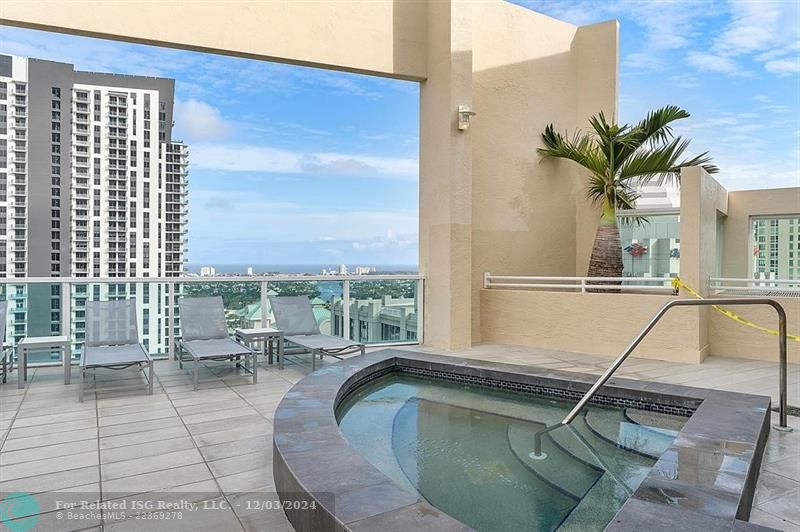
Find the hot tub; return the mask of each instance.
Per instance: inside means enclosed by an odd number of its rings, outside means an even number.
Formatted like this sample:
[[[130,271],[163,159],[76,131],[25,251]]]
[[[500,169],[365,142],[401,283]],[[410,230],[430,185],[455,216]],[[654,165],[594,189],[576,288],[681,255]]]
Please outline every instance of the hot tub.
[[[312,373],[292,388],[280,403],[274,418],[274,471],[276,487],[290,522],[299,531],[342,530],[609,530],[746,529],[761,457],[769,429],[769,397],[613,378],[570,426],[553,430],[542,438],[542,454],[532,453],[535,433],[559,421],[592,384],[596,376],[388,349],[340,362]]]
[[[544,435],[542,453],[531,455],[535,433],[560,421],[574,404],[564,400],[426,378],[395,372],[359,389],[339,405],[337,416],[344,438],[370,462],[400,486],[471,527],[481,531],[505,531],[602,530],[635,491],[687,421],[687,417],[622,407],[591,406],[569,427],[561,427]]]

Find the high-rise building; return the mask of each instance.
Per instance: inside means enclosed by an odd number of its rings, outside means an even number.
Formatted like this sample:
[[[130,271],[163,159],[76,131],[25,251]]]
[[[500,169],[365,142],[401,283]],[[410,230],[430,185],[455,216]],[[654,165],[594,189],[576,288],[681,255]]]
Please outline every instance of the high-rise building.
[[[182,273],[186,249],[188,147],[172,139],[174,80],[170,79],[76,71],[73,65],[30,58],[0,55],[0,277],[174,277]],[[122,283],[113,285],[77,285],[71,297],[72,327],[79,344],[82,337],[83,305],[87,297],[125,297],[135,293],[142,306],[144,320],[140,324],[146,345],[159,350],[166,343],[166,325],[159,319],[149,320],[149,305],[163,302],[163,285]],[[24,302],[11,307],[14,337],[48,334],[57,331],[61,321],[61,286],[57,283],[9,287],[8,299]]]
[[[751,219],[752,227],[753,251],[752,272],[754,278],[769,279],[800,279],[800,217],[786,216],[782,217],[762,217]]]

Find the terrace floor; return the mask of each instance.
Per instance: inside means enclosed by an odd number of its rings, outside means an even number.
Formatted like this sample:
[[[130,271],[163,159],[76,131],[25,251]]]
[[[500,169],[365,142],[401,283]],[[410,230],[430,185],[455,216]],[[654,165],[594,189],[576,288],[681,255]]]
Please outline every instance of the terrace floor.
[[[201,371],[201,391],[192,390],[190,372],[169,361],[157,362],[154,396],[144,395],[143,379],[133,370],[97,372],[97,392],[87,393],[84,404],[77,401],[76,370],[72,385],[64,386],[60,366],[29,370],[29,385],[23,390],[16,389],[16,373],[0,390],[0,499],[13,491],[36,494],[37,503],[29,513],[39,513],[34,530],[131,530],[154,529],[185,530],[292,530],[281,510],[248,508],[249,493],[258,493],[261,499],[275,499],[272,471],[272,416],[281,398],[292,385],[311,371],[309,355],[288,357],[285,371],[263,363],[258,384],[224,364],[211,364]],[[750,521],[779,529],[800,531],[800,418],[790,417],[793,433],[771,432]],[[775,363],[713,358],[698,366],[630,358],[619,372],[626,377],[763,394],[776,395],[777,376]],[[599,374],[610,359],[579,354],[509,346],[481,345],[457,355],[516,364],[537,365],[560,370]],[[141,512],[148,520],[134,518],[133,503],[153,499],[153,494],[168,502],[188,501],[197,504],[194,511],[155,513]],[[112,501],[106,508],[77,515],[57,510],[57,501]],[[790,404],[800,407],[800,366],[793,365],[789,374]],[[113,502],[127,500],[126,512],[109,506]],[[434,351],[411,346],[411,350]]]

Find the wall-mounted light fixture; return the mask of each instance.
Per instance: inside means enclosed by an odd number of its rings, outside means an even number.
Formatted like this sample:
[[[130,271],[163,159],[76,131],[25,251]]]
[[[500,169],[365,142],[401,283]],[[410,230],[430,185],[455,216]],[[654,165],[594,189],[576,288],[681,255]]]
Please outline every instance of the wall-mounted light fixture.
[[[471,117],[476,115],[476,113],[472,111],[468,105],[458,105],[458,128],[461,132],[469,129],[471,120]]]

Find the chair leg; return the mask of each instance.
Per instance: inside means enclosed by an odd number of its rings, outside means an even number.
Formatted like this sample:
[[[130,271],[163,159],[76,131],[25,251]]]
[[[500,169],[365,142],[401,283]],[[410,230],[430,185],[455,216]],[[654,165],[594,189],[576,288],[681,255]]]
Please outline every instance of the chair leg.
[[[26,371],[26,352],[25,347],[17,351],[17,366],[18,376],[17,374],[18,381],[17,385],[18,389],[24,388],[24,382],[27,378]]]
[[[194,390],[198,390],[198,378],[199,374],[198,367],[198,359],[194,357],[193,370],[193,378]]]
[[[79,393],[79,402],[83,403],[84,399],[85,376],[85,367],[81,365],[79,368],[80,372]]]
[[[153,389],[154,373],[153,362],[151,359],[148,364],[149,368],[148,370],[149,376],[149,389],[148,394],[151,395],[153,394]]]

